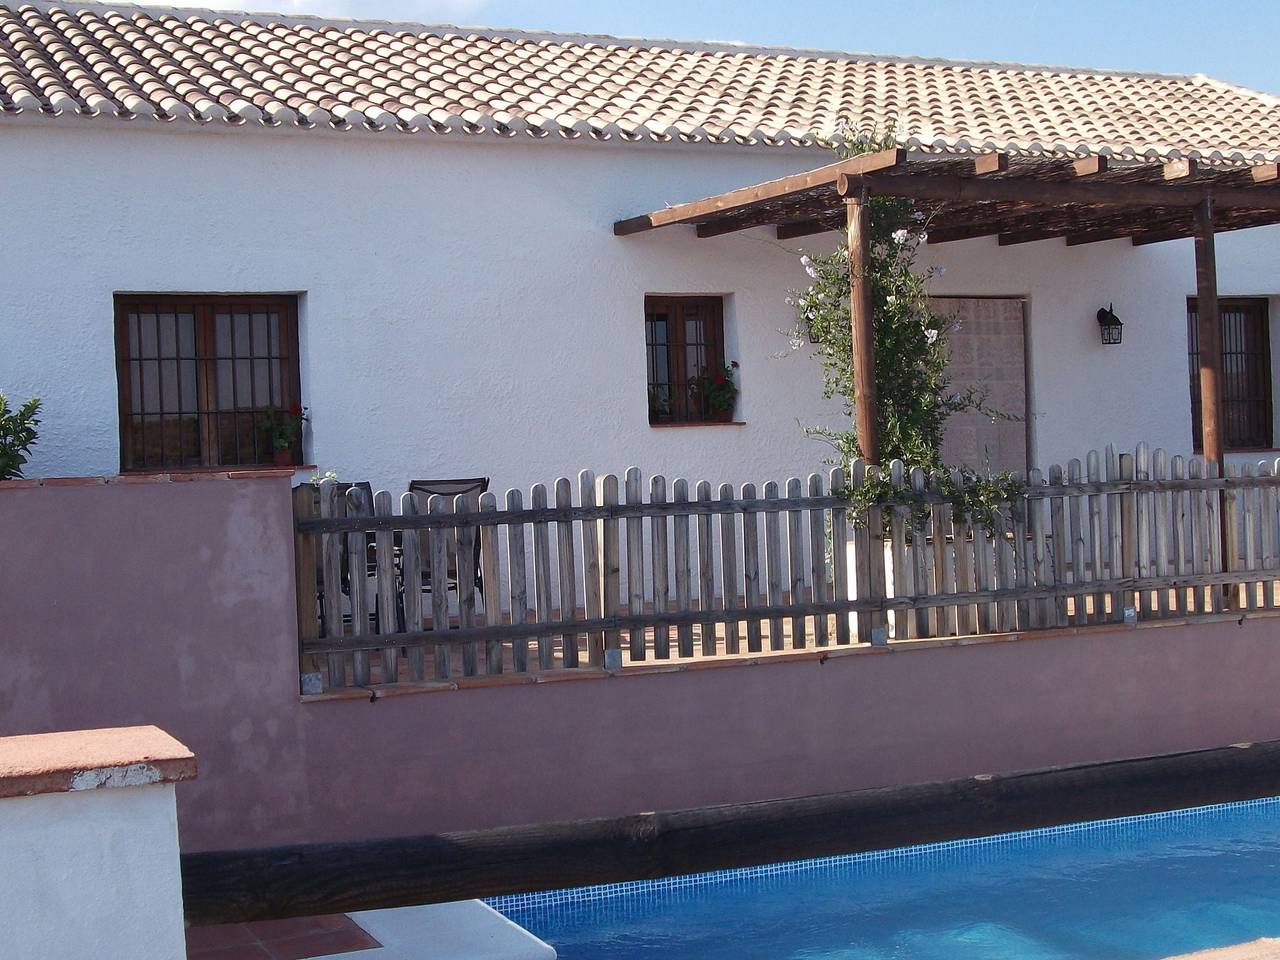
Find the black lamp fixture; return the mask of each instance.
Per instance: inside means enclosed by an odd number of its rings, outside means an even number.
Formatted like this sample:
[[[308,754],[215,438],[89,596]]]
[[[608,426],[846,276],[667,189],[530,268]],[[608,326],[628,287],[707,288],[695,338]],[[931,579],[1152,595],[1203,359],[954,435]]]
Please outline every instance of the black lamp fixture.
[[[1109,304],[1109,306],[1098,310],[1097,317],[1101,332],[1102,343],[1107,345],[1114,344],[1120,344],[1122,340],[1122,322],[1114,312],[1113,304]]]

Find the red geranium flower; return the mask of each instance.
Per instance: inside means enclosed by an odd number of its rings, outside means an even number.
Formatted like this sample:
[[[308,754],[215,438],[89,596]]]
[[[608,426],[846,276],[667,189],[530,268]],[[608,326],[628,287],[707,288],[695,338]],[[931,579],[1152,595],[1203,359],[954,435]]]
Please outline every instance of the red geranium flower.
[[[289,409],[290,416],[299,417],[303,414],[303,407],[298,404],[294,404]]]
[[[726,382],[726,378],[725,374],[721,372],[718,372],[713,375],[713,383],[717,385],[722,385]]]
[[[730,362],[730,366],[734,369],[738,369],[739,367],[739,363],[735,360]]]

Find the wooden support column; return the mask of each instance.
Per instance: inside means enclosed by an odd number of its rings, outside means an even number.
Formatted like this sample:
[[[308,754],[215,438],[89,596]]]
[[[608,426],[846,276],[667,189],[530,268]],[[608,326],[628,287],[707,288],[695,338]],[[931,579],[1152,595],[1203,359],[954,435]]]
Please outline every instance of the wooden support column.
[[[1206,198],[1195,207],[1195,248],[1201,413],[1201,439],[1203,455],[1221,468],[1224,464],[1222,387],[1221,376],[1221,330],[1217,286],[1213,207],[1211,198]]]
[[[871,464],[880,464],[880,454],[877,424],[877,398],[871,296],[871,286],[866,277],[870,256],[870,232],[866,187],[845,197],[846,209],[850,280],[850,298],[855,396],[855,424],[859,446],[864,460]]]

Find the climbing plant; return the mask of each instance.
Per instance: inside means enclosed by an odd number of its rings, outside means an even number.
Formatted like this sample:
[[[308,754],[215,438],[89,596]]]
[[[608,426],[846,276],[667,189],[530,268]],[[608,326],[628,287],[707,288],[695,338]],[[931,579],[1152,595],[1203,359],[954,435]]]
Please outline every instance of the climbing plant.
[[[948,337],[953,321],[933,309],[926,286],[938,270],[916,268],[918,250],[927,237],[928,220],[908,199],[876,196],[868,199],[869,261],[866,267],[873,328],[879,443],[883,463],[896,458],[948,478],[939,482],[953,485],[953,502],[963,514],[988,514],[998,501],[1007,501],[1021,492],[1022,485],[1012,474],[959,470],[954,481],[940,453],[947,418],[961,411],[977,411],[994,418],[1009,418],[988,405],[986,391],[979,388],[954,389],[948,371]],[[841,400],[849,428],[805,427],[807,433],[833,445],[833,462],[846,463],[862,454],[854,423],[855,394],[850,307],[849,258],[847,244],[840,241],[831,253],[806,253],[799,259],[811,281],[807,288],[789,293],[788,302],[795,308],[795,327],[788,332],[793,349],[800,350],[808,340],[821,367],[824,396]],[[893,147],[896,137],[890,132],[844,130],[831,144],[842,159]]]

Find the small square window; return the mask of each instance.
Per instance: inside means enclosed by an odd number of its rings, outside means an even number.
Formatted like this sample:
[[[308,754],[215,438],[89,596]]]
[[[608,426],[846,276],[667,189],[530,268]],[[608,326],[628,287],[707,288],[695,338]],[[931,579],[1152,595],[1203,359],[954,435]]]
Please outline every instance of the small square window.
[[[122,471],[147,471],[208,467],[265,465],[284,460],[296,465],[302,462],[301,432],[295,415],[300,401],[296,297],[278,296],[117,295],[115,310]]]
[[[723,300],[719,297],[697,296],[648,296],[645,300],[648,402],[650,424],[713,422],[731,419],[733,410],[713,409],[699,384],[703,375],[724,368]]]

